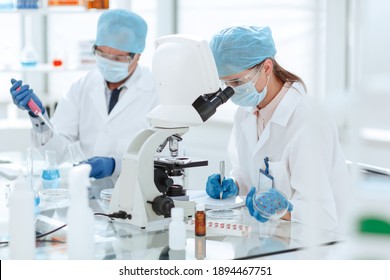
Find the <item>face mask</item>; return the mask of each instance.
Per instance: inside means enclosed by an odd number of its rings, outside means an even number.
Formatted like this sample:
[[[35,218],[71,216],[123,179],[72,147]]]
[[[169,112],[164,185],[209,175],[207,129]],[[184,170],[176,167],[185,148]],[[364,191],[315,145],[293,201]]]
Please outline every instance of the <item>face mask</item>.
[[[266,85],[262,91],[260,92],[257,91],[254,84],[258,81],[250,81],[234,88],[235,93],[231,98],[232,102],[236,104],[236,105],[248,107],[254,107],[258,105],[265,97],[267,93],[267,88],[269,80],[270,75],[267,79],[267,81]]]
[[[128,70],[129,66],[129,64],[124,62],[113,61],[96,55],[96,59],[97,67],[100,72],[103,76],[106,81],[114,83],[119,82],[125,79],[129,74]]]

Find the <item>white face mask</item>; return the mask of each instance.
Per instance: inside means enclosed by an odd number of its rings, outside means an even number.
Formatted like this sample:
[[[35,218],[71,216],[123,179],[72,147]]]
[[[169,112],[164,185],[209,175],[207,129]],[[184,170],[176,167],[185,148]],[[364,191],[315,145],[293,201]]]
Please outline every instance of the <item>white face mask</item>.
[[[103,76],[106,81],[114,83],[119,82],[123,80],[129,76],[129,72],[128,71],[129,67],[129,63],[123,62],[114,61],[103,57],[97,56],[96,57],[96,61],[97,67],[100,72]]]
[[[234,87],[235,94],[231,97],[232,102],[236,104],[237,105],[247,107],[254,107],[258,105],[265,97],[267,93],[267,88],[270,76],[268,76],[266,85],[262,91],[258,92],[255,87],[255,83],[257,82],[257,77],[255,81],[249,81],[246,83],[236,87]]]

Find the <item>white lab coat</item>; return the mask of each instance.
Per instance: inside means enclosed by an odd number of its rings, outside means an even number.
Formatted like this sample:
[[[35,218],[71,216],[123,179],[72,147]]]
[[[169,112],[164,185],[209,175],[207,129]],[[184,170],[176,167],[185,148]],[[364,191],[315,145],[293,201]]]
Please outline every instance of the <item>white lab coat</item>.
[[[342,198],[350,183],[350,175],[348,171],[338,137],[337,127],[314,100],[305,94],[302,85],[298,83],[294,83],[280,102],[266,127],[257,141],[257,129],[256,116],[246,108],[239,107],[235,115],[235,121],[229,145],[230,159],[233,166],[231,174],[239,184],[240,194],[246,195],[251,186],[258,186],[259,168],[265,169],[264,158],[269,157],[270,174],[274,177],[274,187],[282,191],[293,204],[292,221],[315,224],[327,229],[340,231],[341,227],[340,219],[344,218]]]
[[[86,158],[97,156],[114,157],[116,165],[112,178],[115,182],[120,173],[122,156],[134,136],[141,130],[150,126],[146,116],[158,103],[158,97],[155,91],[152,74],[148,69],[139,65],[134,73],[126,82],[127,89],[109,115],[105,93],[105,80],[98,70],[91,71],[85,76],[74,83],[66,94],[59,102],[52,120],[57,134],[52,137],[50,131],[36,127],[32,131],[32,143],[41,149],[51,149],[56,151],[58,160],[66,159],[67,145],[79,140],[81,149]],[[36,125],[40,121],[34,119]]]

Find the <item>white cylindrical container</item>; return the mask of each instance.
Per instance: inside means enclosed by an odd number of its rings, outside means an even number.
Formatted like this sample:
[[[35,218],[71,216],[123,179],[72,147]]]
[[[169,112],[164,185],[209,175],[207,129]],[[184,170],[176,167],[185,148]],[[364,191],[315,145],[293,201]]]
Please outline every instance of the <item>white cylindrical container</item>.
[[[183,208],[172,208],[171,211],[171,216],[172,220],[169,226],[169,248],[172,250],[185,250],[186,244],[186,229],[185,224],[183,220],[184,212]]]
[[[22,259],[26,260],[35,258],[35,228],[34,205],[34,194],[32,190],[28,185],[26,180],[20,175],[19,176],[15,183],[13,190],[9,199],[9,255],[10,259]]]
[[[89,175],[91,170],[91,166],[87,164],[82,164],[72,168],[69,173],[69,181],[70,205],[67,214],[67,220],[68,228],[67,239],[68,259],[86,260],[90,260],[94,259],[94,249],[95,245],[94,236],[94,217],[92,209],[88,206],[88,195],[87,188],[90,184]]]

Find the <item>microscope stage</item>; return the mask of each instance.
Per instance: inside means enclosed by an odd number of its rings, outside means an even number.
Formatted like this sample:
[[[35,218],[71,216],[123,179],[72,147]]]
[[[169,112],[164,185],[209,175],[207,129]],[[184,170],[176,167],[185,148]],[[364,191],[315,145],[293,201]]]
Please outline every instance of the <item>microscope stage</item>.
[[[204,160],[185,157],[179,157],[175,158],[169,157],[158,157],[160,158],[155,158],[154,162],[154,166],[156,167],[160,167],[171,170],[172,170],[195,167],[206,166],[208,165],[208,160]]]

